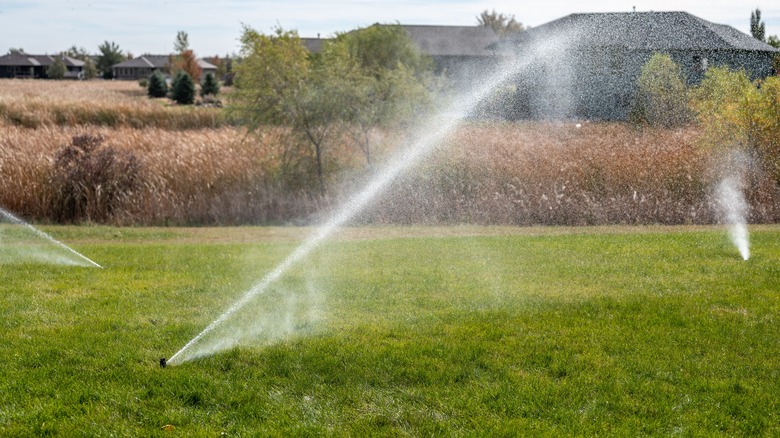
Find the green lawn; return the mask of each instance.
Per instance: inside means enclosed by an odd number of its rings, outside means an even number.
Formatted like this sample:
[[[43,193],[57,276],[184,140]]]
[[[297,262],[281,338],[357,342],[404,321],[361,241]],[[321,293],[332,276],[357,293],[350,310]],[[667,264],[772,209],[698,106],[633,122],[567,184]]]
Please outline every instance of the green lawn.
[[[166,229],[49,227],[44,229],[102,265],[105,269],[10,262],[0,265],[0,436],[98,436],[409,435],[414,436],[589,435],[780,436],[780,225],[751,228],[751,260],[743,262],[722,228],[397,228],[348,230],[325,244],[249,306],[203,341],[207,345],[236,338],[239,346],[162,370],[157,361],[176,352],[294,249],[310,230],[293,228]]]

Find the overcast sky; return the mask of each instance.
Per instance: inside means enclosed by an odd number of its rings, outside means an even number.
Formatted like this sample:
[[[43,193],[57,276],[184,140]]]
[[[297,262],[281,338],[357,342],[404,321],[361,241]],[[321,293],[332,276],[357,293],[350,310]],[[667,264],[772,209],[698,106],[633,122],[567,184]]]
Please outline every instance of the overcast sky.
[[[9,48],[21,48],[32,54],[56,53],[75,45],[96,53],[99,44],[106,40],[116,42],[123,51],[138,55],[143,53],[166,54],[173,51],[173,43],[178,30],[188,32],[191,49],[201,56],[238,52],[238,41],[243,23],[263,33],[270,33],[276,24],[285,29],[296,29],[302,37],[327,36],[376,23],[455,25],[476,25],[476,15],[487,9],[513,16],[524,25],[537,26],[575,12],[628,12],[635,6],[637,11],[686,11],[706,20],[730,25],[749,35],[750,12],[760,7],[767,35],[780,35],[780,0],[641,0],[621,1],[607,0],[588,2],[565,0],[530,2],[499,0],[488,1],[466,0],[415,0],[393,1],[349,0],[328,1],[302,0],[273,1],[253,0],[0,0],[0,54],[7,53]]]

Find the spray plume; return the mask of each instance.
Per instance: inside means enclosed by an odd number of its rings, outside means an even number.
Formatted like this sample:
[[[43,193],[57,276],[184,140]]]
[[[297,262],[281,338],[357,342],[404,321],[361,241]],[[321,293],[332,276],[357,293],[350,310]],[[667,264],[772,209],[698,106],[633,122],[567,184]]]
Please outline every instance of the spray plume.
[[[94,266],[102,269],[102,266],[61,242],[55,239],[48,234],[38,229],[14,215],[10,212],[0,207],[0,214],[11,223],[17,225],[22,226],[35,235],[56,246],[66,251],[69,257],[68,262],[79,265],[86,266]],[[56,261],[56,259],[51,257],[39,257],[45,260]],[[76,260],[73,260],[72,256],[76,256]]]
[[[741,177],[732,175],[725,178],[719,183],[716,189],[716,197],[722,222],[729,225],[729,233],[732,241],[738,250],[743,260],[748,260],[750,256],[748,233],[746,222],[746,217],[748,209],[748,205],[744,197],[742,187],[743,185]]]
[[[415,140],[390,162],[365,188],[350,199],[334,215],[331,220],[320,227],[317,232],[296,249],[274,269],[253,286],[240,298],[202,331],[187,343],[167,361],[168,365],[175,365],[185,361],[212,354],[227,344],[218,340],[211,345],[199,345],[205,336],[224,323],[256,297],[264,292],[290,269],[303,259],[339,228],[365,209],[369,202],[389,186],[398,177],[430,153],[482,102],[489,97],[494,89],[504,84],[530,66],[531,62],[543,54],[548,54],[565,44],[564,37],[538,45],[521,58],[515,58],[510,60],[492,76],[478,81],[479,85],[456,100],[449,108],[422,125]]]

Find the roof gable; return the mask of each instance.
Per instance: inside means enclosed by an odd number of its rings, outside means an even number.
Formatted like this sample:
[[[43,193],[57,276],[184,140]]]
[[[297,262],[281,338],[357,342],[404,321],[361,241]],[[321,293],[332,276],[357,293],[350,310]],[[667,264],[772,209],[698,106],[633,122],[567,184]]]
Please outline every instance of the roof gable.
[[[203,59],[197,59],[196,61],[200,68],[204,70],[216,70],[217,66]]]

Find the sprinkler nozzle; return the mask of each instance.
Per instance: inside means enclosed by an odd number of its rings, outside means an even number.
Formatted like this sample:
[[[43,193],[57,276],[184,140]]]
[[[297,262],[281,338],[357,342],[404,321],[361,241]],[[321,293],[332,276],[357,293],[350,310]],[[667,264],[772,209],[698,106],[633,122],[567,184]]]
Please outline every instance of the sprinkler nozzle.
[[[166,358],[162,357],[164,358],[160,358],[159,363],[161,368],[165,368],[167,366],[167,362]]]

